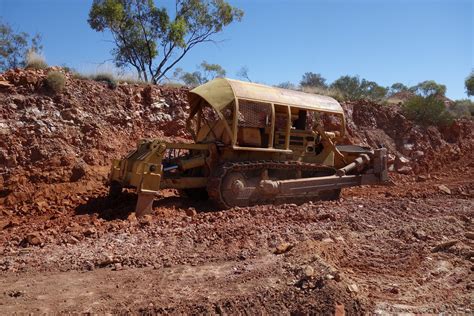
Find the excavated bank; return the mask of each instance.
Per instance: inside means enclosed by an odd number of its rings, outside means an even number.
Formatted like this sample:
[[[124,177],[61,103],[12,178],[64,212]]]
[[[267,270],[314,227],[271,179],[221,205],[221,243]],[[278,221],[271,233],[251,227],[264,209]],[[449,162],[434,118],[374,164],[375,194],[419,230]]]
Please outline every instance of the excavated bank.
[[[132,213],[137,197],[129,192],[117,199],[109,198],[103,182],[108,172],[109,160],[130,150],[139,137],[161,136],[172,140],[189,141],[184,129],[187,90],[145,85],[123,85],[111,90],[105,83],[76,79],[67,74],[66,90],[56,96],[44,88],[45,71],[13,70],[0,75],[0,284],[0,309],[8,313],[127,312],[146,314],[163,313],[292,313],[332,314],[343,309],[348,314],[383,312],[435,313],[440,312],[473,313],[472,288],[474,194],[473,129],[472,121],[459,120],[447,128],[421,127],[404,118],[398,106],[384,106],[366,101],[344,103],[349,131],[347,141],[374,146],[382,143],[390,149],[395,164],[393,168],[407,174],[391,173],[392,186],[343,189],[341,201],[259,206],[217,211],[207,202],[196,202],[179,196],[172,190],[164,192],[164,198],[155,202],[152,215],[138,220]]]

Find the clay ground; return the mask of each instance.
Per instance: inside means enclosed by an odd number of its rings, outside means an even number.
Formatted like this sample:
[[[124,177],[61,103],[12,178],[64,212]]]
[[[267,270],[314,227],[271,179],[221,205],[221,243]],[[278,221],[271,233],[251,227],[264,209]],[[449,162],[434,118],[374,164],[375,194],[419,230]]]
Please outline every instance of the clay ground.
[[[4,313],[113,312],[164,313],[186,312],[207,313],[333,313],[337,305],[349,314],[384,312],[453,312],[470,313],[474,310],[473,290],[474,286],[473,263],[474,167],[453,168],[456,174],[438,172],[427,177],[392,176],[393,185],[385,187],[365,187],[345,190],[341,200],[336,202],[314,202],[301,205],[263,206],[214,212],[207,202],[196,203],[167,191],[166,197],[155,203],[153,216],[137,220],[133,215],[134,195],[126,194],[118,200],[108,200],[104,189],[100,185],[80,195],[89,201],[79,203],[69,212],[10,220],[0,232],[1,248],[0,308]],[[450,190],[450,194],[440,189],[443,184]]]

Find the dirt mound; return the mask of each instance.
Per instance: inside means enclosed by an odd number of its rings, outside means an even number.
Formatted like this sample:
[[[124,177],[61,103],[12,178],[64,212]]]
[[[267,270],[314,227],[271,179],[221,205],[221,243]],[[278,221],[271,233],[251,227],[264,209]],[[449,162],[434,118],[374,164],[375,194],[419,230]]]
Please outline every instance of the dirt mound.
[[[404,116],[399,106],[389,105],[383,105],[367,100],[361,100],[342,103],[346,114],[348,135],[346,141],[350,143],[358,143],[375,148],[381,146],[387,147],[391,156],[391,160],[395,165],[391,168],[405,174],[428,172],[442,168],[451,163],[460,159],[464,156],[472,155],[474,147],[474,122],[466,119],[457,119],[452,125],[445,127],[439,127],[431,126],[427,127],[418,125]]]
[[[12,70],[0,75],[0,115],[0,191],[0,197],[6,205],[14,205],[20,201],[33,199],[37,184],[54,184],[75,182],[89,178],[96,178],[95,166],[108,166],[111,158],[120,156],[132,148],[137,140],[144,137],[187,138],[184,119],[187,108],[187,89],[171,89],[159,86],[121,84],[115,89],[110,89],[106,83],[76,79],[68,73],[64,73],[67,79],[64,91],[59,94],[52,93],[46,88],[45,80],[48,70]]]

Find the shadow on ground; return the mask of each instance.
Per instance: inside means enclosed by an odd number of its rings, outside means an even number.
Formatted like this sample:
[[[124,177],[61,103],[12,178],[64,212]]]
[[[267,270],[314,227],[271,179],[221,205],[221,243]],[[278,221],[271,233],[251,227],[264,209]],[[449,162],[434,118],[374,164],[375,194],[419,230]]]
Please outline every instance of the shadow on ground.
[[[137,202],[137,195],[130,192],[124,192],[117,197],[111,197],[107,194],[100,195],[96,197],[91,197],[87,202],[77,206],[75,210],[75,215],[98,214],[98,217],[109,221],[118,219],[125,220],[135,210],[135,206]],[[208,200],[196,200],[183,196],[173,195],[155,199],[153,205],[154,213],[163,208],[169,209],[172,208],[179,210],[186,210],[193,207],[198,213],[205,212],[213,212],[219,210]]]

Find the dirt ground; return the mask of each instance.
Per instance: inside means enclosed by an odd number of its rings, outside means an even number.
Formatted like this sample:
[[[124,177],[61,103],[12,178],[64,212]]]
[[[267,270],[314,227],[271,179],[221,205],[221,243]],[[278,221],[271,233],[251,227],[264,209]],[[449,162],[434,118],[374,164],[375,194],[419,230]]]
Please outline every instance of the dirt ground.
[[[196,203],[169,191],[164,198],[155,203],[153,215],[137,220],[131,212],[135,202],[133,194],[126,194],[117,200],[108,200],[104,187],[96,186],[80,196],[88,201],[79,202],[68,211],[45,216],[11,217],[0,232],[0,260],[1,278],[0,309],[6,313],[129,312],[149,314],[185,312],[218,314],[231,313],[318,313],[331,314],[343,308],[347,314],[402,312],[422,313],[437,312],[454,312],[469,313],[473,311],[474,267],[473,235],[474,195],[474,167],[459,167],[456,174],[439,172],[419,177],[392,175],[392,185],[385,187],[365,187],[345,190],[341,200],[336,202],[312,202],[301,205],[263,206],[216,211],[206,202]]]

